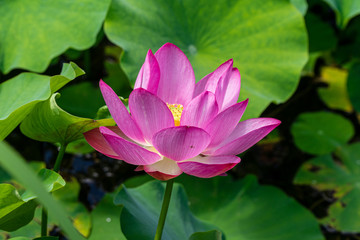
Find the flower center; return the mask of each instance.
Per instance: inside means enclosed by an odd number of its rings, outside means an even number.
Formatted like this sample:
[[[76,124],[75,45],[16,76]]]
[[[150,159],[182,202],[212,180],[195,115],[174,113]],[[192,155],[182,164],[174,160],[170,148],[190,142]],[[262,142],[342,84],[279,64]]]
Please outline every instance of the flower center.
[[[167,104],[168,108],[169,108],[173,115],[175,126],[180,126],[180,122],[181,116],[183,109],[183,105],[179,104]]]

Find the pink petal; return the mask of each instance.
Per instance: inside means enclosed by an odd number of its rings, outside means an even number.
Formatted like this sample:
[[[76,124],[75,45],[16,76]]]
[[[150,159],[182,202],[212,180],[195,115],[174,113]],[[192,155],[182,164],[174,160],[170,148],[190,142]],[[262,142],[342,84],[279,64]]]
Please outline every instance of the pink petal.
[[[134,90],[130,95],[129,100],[129,106],[132,116],[137,124],[140,128],[147,142],[151,143],[152,138],[155,133],[165,128],[174,126],[174,119],[172,114],[168,107],[160,98],[144,89],[139,88]]]
[[[160,76],[160,70],[159,65],[156,59],[151,50],[149,50],[146,57],[145,61],[140,70],[135,83],[134,88],[135,89],[139,88],[143,88],[154,94],[158,93],[157,92]]]
[[[255,144],[263,138],[281,123],[279,120],[271,118],[256,118],[254,119],[249,119],[239,123],[235,129],[229,137],[221,144],[217,150],[213,151],[212,155],[235,155],[239,154],[243,152]]]
[[[218,82],[223,78],[229,78],[231,75],[233,64],[233,60],[231,59],[225,62],[216,69],[212,74],[210,78],[209,78],[205,87],[205,90],[211,91],[215,93],[218,86]]]
[[[216,99],[218,103],[219,107],[219,111],[222,111],[228,107],[236,103],[239,97],[240,89],[240,74],[238,70],[239,69],[233,68],[230,75],[226,77],[223,77],[219,80],[216,91]]]
[[[165,181],[178,176],[183,173],[182,172],[182,171],[178,166],[176,162],[170,159],[166,158],[164,158],[164,159],[155,163],[151,165],[147,165],[143,166],[144,171],[146,172],[153,177],[159,180]]]
[[[188,159],[194,157],[202,152],[206,148],[210,141],[210,137],[207,132],[200,128],[194,127],[183,126],[175,127],[164,129],[155,134],[152,142],[154,146],[159,152],[161,154],[173,160],[178,161]]]
[[[209,73],[198,82],[195,85],[194,93],[193,97],[195,97],[199,95],[205,91],[206,91],[205,88],[209,79],[212,75],[212,73]]]
[[[193,70],[191,65],[185,54],[176,46],[170,43],[167,43],[160,48],[155,54],[155,56],[159,64],[161,73],[160,78],[157,95],[165,102],[171,104],[181,104],[184,106],[191,100],[193,95],[195,84],[195,78]]]
[[[100,127],[100,131],[103,135],[108,144],[110,145],[113,150],[119,157],[121,159],[130,164],[137,165],[145,165],[152,164],[162,159],[162,157],[156,153],[149,151],[142,147],[134,143],[128,141],[122,138],[113,132],[109,129],[105,127]]]
[[[181,125],[195,126],[200,128],[206,126],[207,123],[215,117],[218,112],[218,106],[216,101],[215,96],[212,92],[207,91],[194,98],[189,104],[185,106],[181,116]]]
[[[128,111],[125,106],[114,91],[104,82],[100,79],[100,88],[105,101],[112,116],[118,126],[124,134],[135,141],[141,143],[145,142],[142,134],[139,128],[135,122],[130,115]]]
[[[216,89],[218,85],[218,83],[221,78],[230,77],[232,71],[233,61],[234,60],[230,59],[219,66],[216,70],[211,73],[207,75],[202,79],[195,85],[194,96],[195,97],[205,91],[210,91],[214,93],[216,92]]]
[[[217,115],[213,120],[209,122],[207,126],[205,127],[205,131],[209,133],[211,137],[211,142],[207,148],[212,148],[217,146],[231,134],[240,120],[245,110],[248,103],[248,99],[244,101],[240,102],[233,105]]]
[[[96,128],[84,133],[84,136],[86,140],[94,149],[103,154],[109,157],[116,159],[122,160],[114,151],[108,143],[100,132],[99,128]],[[117,134],[121,136],[125,136],[120,130],[118,127],[114,126],[115,127],[107,127]]]
[[[183,172],[187,174],[202,178],[209,178],[224,174],[226,172],[231,169],[240,162],[240,158],[235,156],[200,156],[199,156],[183,161],[178,162],[178,165]]]

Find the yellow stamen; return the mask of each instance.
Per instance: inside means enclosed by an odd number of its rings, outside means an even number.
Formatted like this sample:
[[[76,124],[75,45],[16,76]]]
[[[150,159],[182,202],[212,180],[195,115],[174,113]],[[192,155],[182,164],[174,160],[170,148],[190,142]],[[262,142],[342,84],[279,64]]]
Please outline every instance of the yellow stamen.
[[[181,116],[183,109],[183,105],[179,104],[167,104],[167,105],[172,113],[173,114],[175,126],[180,126],[180,122]]]

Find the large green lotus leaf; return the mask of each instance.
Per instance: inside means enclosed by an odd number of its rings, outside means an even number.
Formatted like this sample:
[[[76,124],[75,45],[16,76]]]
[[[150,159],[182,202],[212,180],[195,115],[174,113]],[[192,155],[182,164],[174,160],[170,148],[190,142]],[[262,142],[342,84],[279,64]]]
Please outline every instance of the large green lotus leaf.
[[[227,240],[247,240],[251,239],[262,240],[304,240],[324,240],[316,218],[304,207],[277,188],[270,186],[262,186],[258,184],[255,176],[250,175],[241,180],[235,182],[229,177],[217,177],[210,179],[201,179],[183,175],[176,179],[184,185],[189,197],[190,207],[196,216],[220,228]]]
[[[304,113],[299,115],[291,127],[291,132],[294,138],[296,146],[305,152],[317,155],[327,154],[333,151],[348,142],[354,134],[354,127],[350,121],[340,115],[328,112],[315,112],[313,113]]]
[[[116,195],[113,202],[117,205],[122,205],[123,207],[120,220],[122,232],[128,240],[136,240],[140,239],[145,240],[150,240],[154,238],[161,209],[162,201],[165,189],[165,184],[158,181],[152,181],[138,187],[130,189],[123,187]],[[170,204],[163,232],[162,240],[179,240],[188,239],[194,232],[202,232],[215,229],[215,227],[200,221],[189,211],[188,202],[184,189],[179,184],[175,184],[173,188]]]
[[[172,42],[182,49],[189,59],[194,69],[197,81],[204,76],[214,70],[222,63],[231,58],[234,58],[234,65],[239,68],[242,78],[241,99],[250,98],[249,106],[245,118],[258,116],[271,102],[279,103],[284,101],[290,97],[297,86],[301,70],[307,60],[307,36],[303,18],[300,13],[288,0],[230,0],[226,1],[204,0],[195,1],[189,0],[180,1],[152,0],[113,0],[105,21],[104,30],[110,40],[125,50],[121,63],[133,84],[149,48],[155,51],[167,42]]]
[[[65,63],[60,74],[50,77],[51,76],[40,75],[33,73],[22,73],[15,77],[0,84],[0,142],[25,118],[39,102],[47,100],[51,95],[51,94],[59,89],[72,80],[79,76],[85,74],[76,64],[72,63],[69,64]]]
[[[62,205],[53,199],[43,186],[41,181],[31,169],[20,155],[7,144],[4,142],[0,142],[0,165],[8,172],[17,180],[27,189],[33,192],[38,197],[37,201],[45,207],[48,211],[50,217],[56,219],[57,219],[64,234],[70,239],[76,239],[83,240],[84,238],[76,231],[68,217]]]
[[[351,68],[348,75],[347,82],[347,89],[349,96],[349,97],[354,108],[359,114],[360,112],[360,63],[355,63]]]
[[[14,231],[23,226],[27,224],[32,220],[37,203],[34,201],[30,201],[28,202],[23,200],[20,196],[15,187],[10,184],[0,184],[0,229],[10,232],[10,231]]]
[[[115,206],[113,202],[113,194],[106,194],[104,197],[95,208],[91,213],[92,220],[93,224],[89,240],[107,239],[108,240],[126,240],[126,239],[121,230],[120,225],[120,216],[123,207]]]
[[[67,143],[83,138],[83,133],[97,127],[115,125],[113,119],[109,119],[95,120],[87,118],[81,118],[70,114],[61,109],[57,104],[55,100],[59,94],[53,94],[50,100],[39,103],[27,117],[23,121],[20,126],[22,133],[30,138],[40,141],[59,143]]]
[[[359,14],[360,14],[360,1],[356,0],[322,0],[327,3],[328,3],[331,8],[335,11],[337,20],[337,24],[342,28],[345,28],[350,19]]]
[[[97,1],[89,0],[55,0],[51,1],[43,0],[16,0],[12,1],[2,1],[0,11],[0,22],[2,23],[0,27],[0,70],[6,74],[13,69],[20,68],[42,73],[47,67],[52,59],[64,52],[69,48],[80,50],[88,48],[94,44],[98,33],[101,27],[109,6],[110,0]]]
[[[303,164],[296,175],[294,181],[295,184],[311,185],[311,186],[320,190],[328,190],[335,191],[336,202],[329,207],[328,215],[329,216],[322,220],[322,223],[330,226],[340,231],[349,232],[360,232],[360,144],[359,142],[340,148],[335,154],[342,160],[342,164],[333,160],[331,155],[326,155],[315,158]]]
[[[221,177],[210,179],[197,179],[187,176],[182,176],[176,179],[184,185],[188,193],[190,206],[196,215],[205,220],[218,226],[224,233],[227,240],[232,239],[236,240],[247,239],[309,239],[324,239],[322,236],[316,220],[308,211],[295,201],[274,187],[266,187],[258,185],[254,177],[248,177],[241,181],[233,182],[227,177]],[[147,180],[147,178],[135,178],[137,181],[128,182],[127,186],[132,184],[135,186]],[[274,225],[274,217],[282,219],[281,223]],[[145,203],[147,198],[143,195],[137,195],[137,198],[141,198]],[[296,228],[296,233],[290,230]],[[144,185],[143,186],[149,185],[151,182]],[[271,227],[268,226],[271,221]]]

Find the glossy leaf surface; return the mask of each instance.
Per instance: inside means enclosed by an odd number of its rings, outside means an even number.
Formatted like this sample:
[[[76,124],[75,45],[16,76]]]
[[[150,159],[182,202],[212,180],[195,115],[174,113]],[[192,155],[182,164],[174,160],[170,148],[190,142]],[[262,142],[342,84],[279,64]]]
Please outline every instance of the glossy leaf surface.
[[[295,240],[324,240],[317,221],[311,212],[277,188],[272,186],[262,186],[258,184],[256,178],[250,175],[239,181],[234,182],[228,177],[218,177],[210,179],[202,179],[186,176],[182,176],[177,180],[183,184],[188,193],[191,209],[195,215],[207,222],[215,225],[220,228],[227,240],[247,240],[251,239],[264,240],[286,240],[290,239]]]
[[[300,13],[289,1],[270,0],[266,1],[261,0],[217,1],[194,1],[188,0],[184,1],[130,0],[113,0],[105,21],[105,33],[111,41],[124,49],[122,65],[134,85],[137,74],[143,62],[148,49],[155,51],[165,43],[170,42],[182,49],[189,59],[194,69],[197,81],[214,70],[222,63],[231,58],[234,58],[234,65],[239,68],[242,78],[241,99],[250,98],[249,106],[245,118],[258,116],[271,102],[281,103],[289,98],[296,88],[301,70],[307,60],[307,37],[303,19]]]
[[[37,72],[43,72],[47,67],[52,59],[64,52],[69,48],[81,50],[88,48],[94,44],[97,36],[107,12],[110,0],[95,1],[89,0],[80,0],[76,1],[68,0],[56,0],[52,1],[40,0],[27,0],[23,1],[2,1],[0,12],[0,22],[2,23],[0,27],[0,71],[7,73],[16,68],[31,70]],[[34,26],[29,28],[29,23]]]
[[[165,189],[165,185],[159,181],[151,181],[139,187],[130,189],[130,188],[123,187],[115,197],[114,202],[115,204],[124,206],[120,217],[122,232],[128,240],[136,240],[140,239],[145,240],[149,240],[154,238],[161,207],[163,197]],[[163,232],[162,240],[179,240],[188,239],[194,232],[202,232],[215,229],[215,227],[198,220],[190,211],[186,195],[183,188],[179,185],[175,184],[173,189],[166,221]]]

